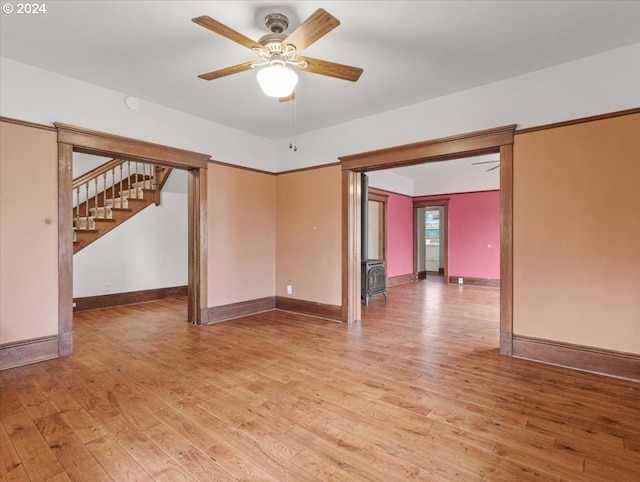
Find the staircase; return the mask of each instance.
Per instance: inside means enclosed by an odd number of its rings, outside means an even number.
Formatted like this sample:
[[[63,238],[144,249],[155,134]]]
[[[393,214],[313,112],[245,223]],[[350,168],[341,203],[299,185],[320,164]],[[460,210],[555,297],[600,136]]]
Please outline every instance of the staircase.
[[[73,180],[73,250],[74,254],[101,237],[151,204],[160,205],[160,193],[173,169],[151,164],[118,159],[114,159]]]

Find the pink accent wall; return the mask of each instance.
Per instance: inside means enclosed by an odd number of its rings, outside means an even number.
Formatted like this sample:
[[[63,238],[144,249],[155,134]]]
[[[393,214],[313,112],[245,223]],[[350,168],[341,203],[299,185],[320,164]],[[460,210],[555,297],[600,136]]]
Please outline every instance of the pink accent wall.
[[[413,236],[413,199],[407,196],[371,189],[370,191],[388,195],[386,220],[387,242],[387,276],[390,277],[413,273]]]
[[[451,221],[450,230],[450,276],[456,276],[495,279],[500,279],[500,191],[473,193],[458,195],[450,201]]]
[[[468,277],[486,279],[500,279],[500,191],[493,191],[435,196],[412,197],[373,189],[369,191],[387,195],[387,273],[388,277],[410,274],[414,272],[413,200],[449,200],[449,277]]]
[[[431,196],[415,198],[417,200],[449,199],[449,277],[469,277],[487,279],[499,279],[500,275],[500,195],[499,190],[473,193],[455,194],[444,196]]]

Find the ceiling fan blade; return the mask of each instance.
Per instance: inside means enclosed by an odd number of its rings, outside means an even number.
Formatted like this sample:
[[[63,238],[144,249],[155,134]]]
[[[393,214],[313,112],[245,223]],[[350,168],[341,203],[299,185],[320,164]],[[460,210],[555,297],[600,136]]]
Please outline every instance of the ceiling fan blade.
[[[498,165],[496,166],[491,168],[486,171],[487,172],[497,169],[501,166]]]
[[[251,39],[212,18],[208,16],[204,15],[192,19],[193,22],[209,30],[252,50],[255,49],[265,50],[263,46]]]
[[[358,80],[364,69],[318,59],[301,56],[297,56],[295,61],[305,61],[308,65],[303,70],[313,73],[341,79],[354,82]]]
[[[255,61],[249,61],[244,63],[218,70],[199,75],[198,77],[204,80],[213,80],[222,77],[242,72],[251,69]]]
[[[282,41],[282,45],[293,45],[299,54],[305,49],[332,30],[340,24],[339,20],[321,8],[318,9],[284,40]]]

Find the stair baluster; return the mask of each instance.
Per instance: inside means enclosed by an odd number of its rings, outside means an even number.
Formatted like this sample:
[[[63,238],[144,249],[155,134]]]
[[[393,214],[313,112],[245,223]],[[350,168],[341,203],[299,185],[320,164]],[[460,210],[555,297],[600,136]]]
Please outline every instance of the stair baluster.
[[[111,186],[111,199],[115,199],[116,198],[115,194],[116,178],[116,170],[117,169],[113,168],[111,170],[112,181]],[[122,207],[122,206],[123,205],[119,206]]]
[[[130,199],[131,195],[131,161],[127,161],[127,169],[128,177],[127,175],[128,181],[128,196]]]
[[[111,171],[106,171],[103,176],[102,205],[106,207],[107,201],[107,174]]]
[[[94,207],[97,208],[98,204],[98,191],[99,193],[98,186],[98,177],[94,178],[94,190],[95,188],[94,197]]]
[[[88,203],[89,195],[89,183],[87,182],[83,185],[85,185],[85,216],[88,217],[89,215],[89,207]]]

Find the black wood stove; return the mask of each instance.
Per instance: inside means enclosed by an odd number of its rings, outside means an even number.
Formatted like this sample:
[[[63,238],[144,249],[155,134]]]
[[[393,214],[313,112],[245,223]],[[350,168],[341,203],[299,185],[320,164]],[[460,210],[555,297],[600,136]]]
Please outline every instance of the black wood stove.
[[[368,228],[367,224],[368,214],[368,180],[366,174],[361,173],[361,191],[362,195],[361,220],[361,298],[368,307],[369,297],[379,294],[383,294],[386,301],[386,270],[385,261],[381,259],[368,259]]]

